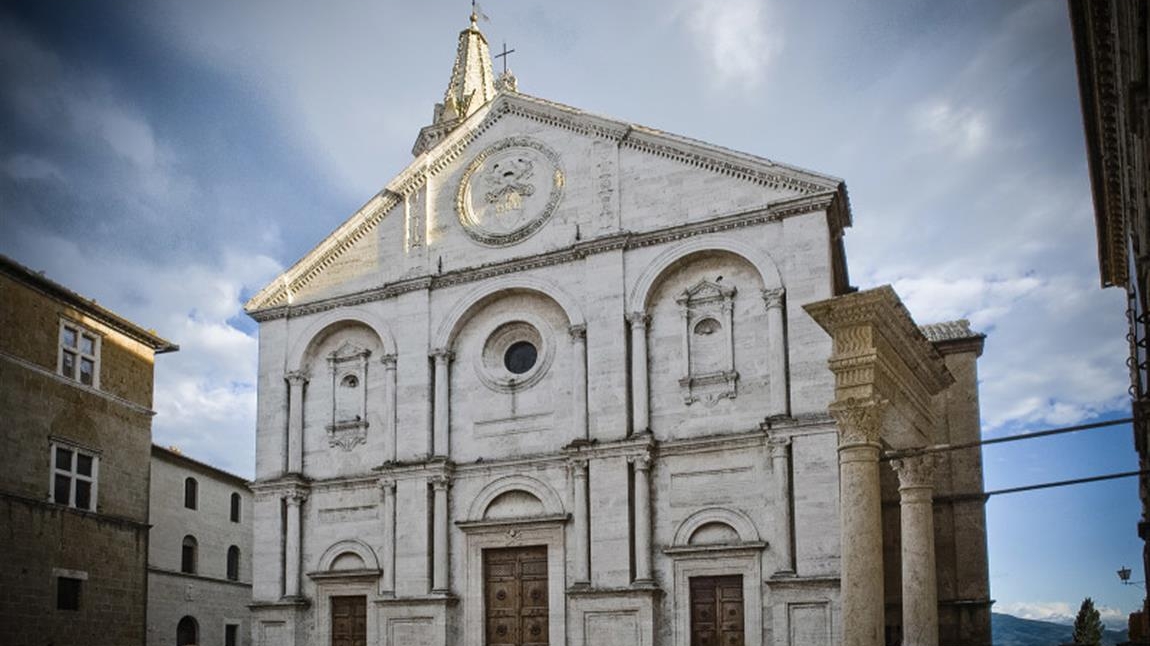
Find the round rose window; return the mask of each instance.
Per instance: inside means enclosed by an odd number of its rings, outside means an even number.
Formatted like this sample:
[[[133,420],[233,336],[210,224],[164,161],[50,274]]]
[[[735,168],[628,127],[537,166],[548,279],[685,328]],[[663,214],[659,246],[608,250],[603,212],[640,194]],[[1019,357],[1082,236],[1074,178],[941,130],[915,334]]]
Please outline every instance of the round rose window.
[[[522,374],[530,370],[536,363],[538,354],[535,345],[528,341],[517,341],[508,347],[504,356],[504,364],[507,370],[514,374]]]

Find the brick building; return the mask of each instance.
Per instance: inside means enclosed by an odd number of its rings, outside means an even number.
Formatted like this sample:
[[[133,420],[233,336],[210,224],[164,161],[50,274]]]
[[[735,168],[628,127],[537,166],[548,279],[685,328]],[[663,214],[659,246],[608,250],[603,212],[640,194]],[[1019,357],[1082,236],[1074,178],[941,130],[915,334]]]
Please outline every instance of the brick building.
[[[250,643],[249,614],[248,605],[251,600],[251,493],[244,479],[166,448],[152,446],[148,574],[148,645],[153,646],[208,644],[223,646],[243,646]]]
[[[145,629],[146,564],[148,539],[148,486],[151,434],[154,354],[176,351],[177,346],[6,257],[0,260],[0,457],[0,630],[6,644],[144,644]]]

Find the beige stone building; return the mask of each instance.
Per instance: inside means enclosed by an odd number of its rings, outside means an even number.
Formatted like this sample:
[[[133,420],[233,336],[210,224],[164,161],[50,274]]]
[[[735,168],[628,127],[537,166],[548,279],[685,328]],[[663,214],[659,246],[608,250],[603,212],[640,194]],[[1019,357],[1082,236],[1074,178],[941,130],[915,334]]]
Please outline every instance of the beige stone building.
[[[148,539],[148,482],[151,433],[154,354],[178,350],[177,346],[6,257],[0,256],[0,520],[0,640],[7,644],[144,644],[145,635],[146,568]]]
[[[249,605],[251,598],[252,496],[245,479],[190,458],[175,450],[153,445],[150,488],[147,624],[149,646],[208,644],[227,646],[245,646],[250,643]]]
[[[857,293],[849,284],[842,238],[852,219],[842,180],[521,94],[509,75],[494,79],[486,41],[474,23],[462,32],[445,98],[416,139],[413,163],[319,245],[249,301],[246,309],[260,324],[257,472],[254,490],[253,643],[262,645],[773,645],[990,644],[981,453],[925,449],[979,439],[976,363],[983,340],[962,321],[919,329],[889,286]]]

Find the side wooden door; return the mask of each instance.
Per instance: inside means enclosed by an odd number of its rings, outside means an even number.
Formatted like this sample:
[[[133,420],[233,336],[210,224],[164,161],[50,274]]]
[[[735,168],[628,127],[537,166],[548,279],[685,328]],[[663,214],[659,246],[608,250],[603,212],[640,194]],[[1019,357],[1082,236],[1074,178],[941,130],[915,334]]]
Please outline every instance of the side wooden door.
[[[331,641],[331,646],[366,646],[366,596],[331,596],[331,624],[332,628]]]
[[[715,577],[691,577],[690,582],[691,628],[691,646],[743,646],[745,638],[742,575]]]

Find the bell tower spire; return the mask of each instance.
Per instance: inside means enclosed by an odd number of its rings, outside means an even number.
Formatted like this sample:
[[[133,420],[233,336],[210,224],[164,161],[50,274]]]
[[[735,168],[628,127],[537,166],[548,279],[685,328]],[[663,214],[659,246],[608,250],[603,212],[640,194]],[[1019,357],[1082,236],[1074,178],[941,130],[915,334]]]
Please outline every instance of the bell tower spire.
[[[495,97],[496,93],[491,55],[486,39],[478,27],[479,17],[485,17],[473,1],[469,26],[459,34],[457,51],[449,83],[442,103],[436,103],[432,124],[422,129],[413,149],[413,154],[417,155],[432,146],[461,122]]]

